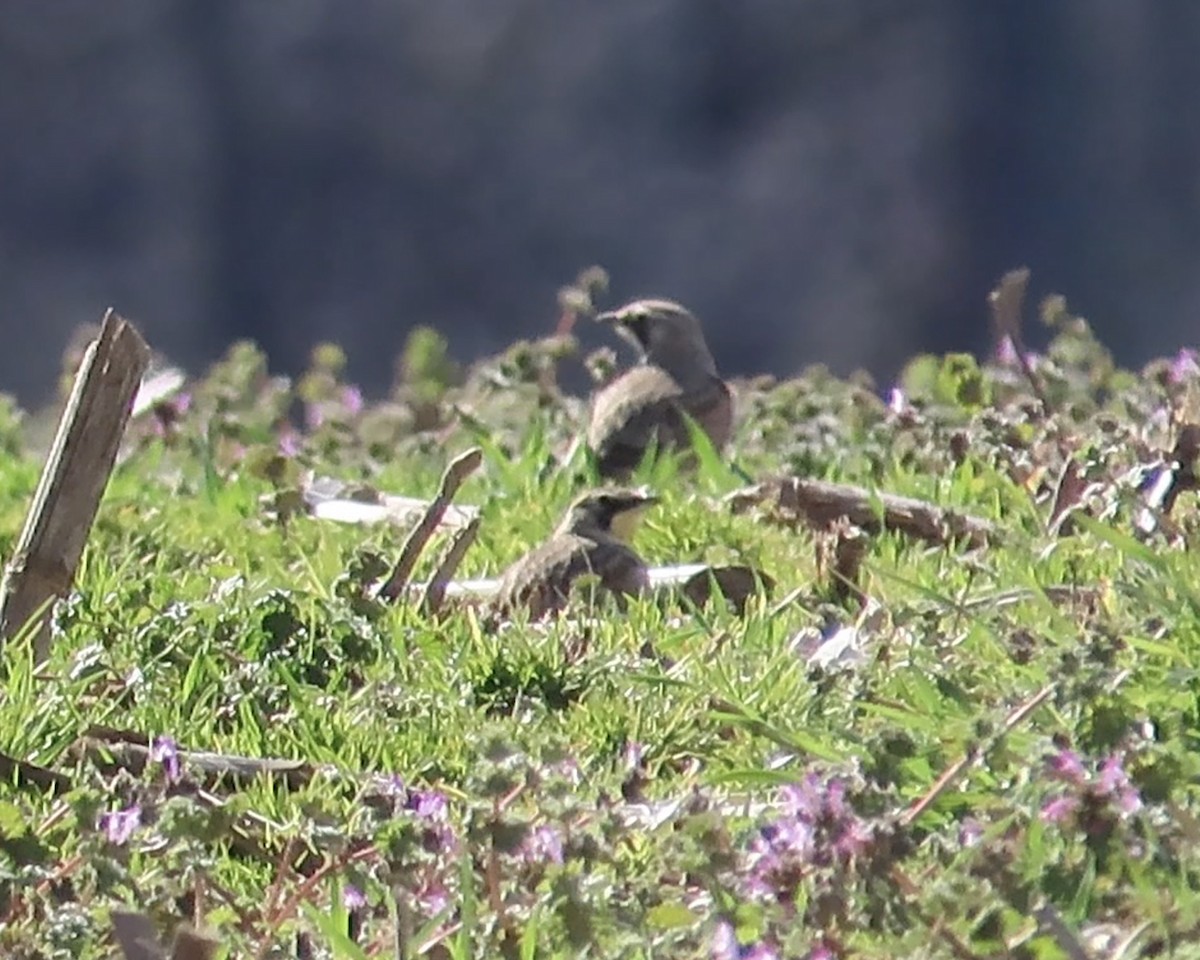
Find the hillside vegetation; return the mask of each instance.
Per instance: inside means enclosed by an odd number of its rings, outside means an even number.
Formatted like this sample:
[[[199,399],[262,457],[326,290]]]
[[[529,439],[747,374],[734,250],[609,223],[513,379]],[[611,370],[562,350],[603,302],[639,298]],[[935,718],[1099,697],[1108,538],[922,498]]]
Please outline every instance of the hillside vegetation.
[[[743,563],[771,578],[740,610],[717,599],[700,608],[667,594],[636,600],[624,611],[581,603],[549,623],[489,626],[477,607],[454,599],[435,617],[408,600],[387,604],[372,589],[395,560],[412,523],[344,524],[307,515],[308,471],[358,487],[429,499],[451,457],[477,446],[484,458],[455,501],[480,508],[480,530],[457,575],[489,578],[543,537],[589,478],[585,456],[571,453],[587,402],[559,388],[586,368],[602,376],[610,356],[575,357],[568,336],[524,344],[462,372],[430,331],[413,335],[392,395],[369,403],[343,379],[340,350],[321,346],[297,383],[271,378],[266,359],[249,344],[132,423],[71,596],[54,611],[51,659],[37,666],[26,638],[8,643],[1,665],[0,752],[23,763],[0,790],[0,953],[20,958],[112,957],[108,913],[118,906],[146,913],[166,940],[182,920],[211,932],[221,957],[920,957],[1125,958],[1198,954],[1200,805],[1200,576],[1190,548],[1198,535],[1192,471],[1200,409],[1200,369],[1190,351],[1137,372],[1121,370],[1059,298],[1043,304],[1045,351],[1021,356],[1008,340],[987,364],[965,355],[914,358],[894,389],[812,368],[792,379],[739,381],[737,430],[727,460],[703,450],[694,471],[665,456],[635,477],[662,496],[634,541],[650,564]],[[753,481],[792,474],[918,498],[992,524],[986,543],[926,542],[892,530],[809,527],[780,506],[728,497]],[[0,545],[10,554],[41,465],[13,408],[0,417]],[[415,579],[430,575],[445,533],[422,555]],[[235,758],[292,761],[265,772],[238,768]]]

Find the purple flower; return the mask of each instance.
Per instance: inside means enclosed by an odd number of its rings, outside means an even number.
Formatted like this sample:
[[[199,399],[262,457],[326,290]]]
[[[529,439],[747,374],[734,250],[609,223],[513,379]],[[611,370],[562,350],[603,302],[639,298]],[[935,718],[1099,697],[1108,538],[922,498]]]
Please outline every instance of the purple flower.
[[[1047,773],[1054,779],[1069,785],[1069,790],[1054,795],[1043,805],[1040,815],[1042,820],[1049,823],[1062,824],[1072,821],[1081,810],[1089,811],[1083,825],[1087,832],[1092,833],[1114,820],[1117,815],[1128,815],[1136,812],[1144,806],[1139,792],[1130,779],[1119,756],[1113,755],[1102,761],[1094,773],[1088,771],[1080,757],[1072,751],[1062,749],[1047,762]]]
[[[151,760],[161,763],[168,783],[177,783],[181,777],[181,765],[176,742],[170,737],[163,734],[153,739],[149,752]]]
[[[427,824],[422,839],[425,849],[431,853],[443,855],[450,855],[458,849],[458,840],[449,822],[447,798],[441,792],[413,790],[408,793],[405,808]]]
[[[713,936],[711,952],[712,960],[740,960],[740,949],[733,926],[728,921],[722,920],[716,926]]]
[[[343,886],[342,893],[342,903],[345,908],[350,911],[360,910],[367,906],[367,901],[363,892],[357,887],[348,883]]]
[[[450,906],[450,894],[437,880],[429,880],[416,894],[417,904],[427,917],[437,916],[445,911]]]
[[[435,791],[425,791],[415,790],[410,792],[405,806],[421,818],[437,822],[445,822],[448,818],[448,805],[445,795]]]
[[[121,810],[111,811],[100,815],[99,826],[104,831],[109,842],[115,845],[124,845],[131,839],[134,833],[141,825],[141,809],[139,805],[133,804]]]
[[[1133,813],[1142,808],[1142,802],[1137,789],[1133,786],[1120,758],[1112,755],[1101,764],[1097,780],[1096,788],[1099,795],[1112,801],[1122,813]]]
[[[975,817],[967,817],[959,824],[958,839],[960,846],[967,848],[976,846],[980,841],[984,832],[982,824]]]
[[[355,385],[349,385],[343,388],[341,397],[342,403],[348,413],[353,416],[357,415],[363,410],[364,404],[364,400],[363,395],[359,387]]]
[[[841,833],[833,840],[832,849],[837,859],[843,862],[847,862],[855,859],[869,848],[874,838],[873,831],[864,821],[854,816],[841,825]]]
[[[807,956],[806,960],[835,960],[836,955],[824,942],[819,942],[812,947]]]
[[[391,775],[379,780],[379,786],[380,792],[388,796],[395,797],[407,797],[407,788],[404,779],[398,775]]]
[[[887,405],[890,412],[895,415],[901,415],[908,411],[909,407],[908,399],[903,389],[898,386],[894,386],[888,393]]]
[[[874,826],[856,814],[848,799],[848,785],[842,778],[809,773],[799,782],[783,788],[780,795],[781,815],[762,827],[750,844],[743,883],[747,894],[755,898],[786,903],[793,900],[800,882],[816,870],[845,870],[872,846],[876,836]]]
[[[808,822],[814,821],[820,816],[823,804],[822,787],[821,779],[815,773],[809,773],[798,783],[785,786],[780,791],[782,808],[785,816],[796,817]]]
[[[1200,377],[1200,352],[1191,348],[1181,348],[1171,363],[1168,374],[1169,382],[1176,384]]]
[[[280,454],[287,458],[295,458],[300,452],[302,444],[300,435],[289,424],[280,430],[278,442],[278,447]]]
[[[1087,779],[1087,773],[1081,758],[1078,754],[1070,750],[1064,749],[1049,757],[1046,763],[1046,773],[1053,779],[1081,786]]]
[[[1040,818],[1045,822],[1055,824],[1061,824],[1070,820],[1076,813],[1081,803],[1077,796],[1070,794],[1062,794],[1052,798],[1043,805],[1040,812]]]
[[[779,960],[779,952],[774,946],[764,941],[744,946],[738,942],[734,928],[728,921],[722,920],[715,926],[711,948],[711,960]]]
[[[561,834],[557,827],[549,824],[543,824],[529,831],[519,850],[519,855],[527,864],[538,865],[550,863],[563,864],[563,850]]]

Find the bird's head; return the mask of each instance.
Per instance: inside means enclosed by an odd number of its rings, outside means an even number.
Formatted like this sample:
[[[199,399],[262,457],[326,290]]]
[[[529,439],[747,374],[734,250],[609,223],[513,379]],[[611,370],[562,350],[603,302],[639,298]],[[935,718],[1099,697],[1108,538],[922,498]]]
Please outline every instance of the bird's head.
[[[599,532],[612,535],[625,542],[631,540],[646,510],[658,502],[658,498],[644,490],[620,489],[606,489],[588,492],[577,498],[568,509],[561,529],[576,533]]]
[[[639,299],[631,302],[616,310],[598,314],[597,321],[611,325],[638,350],[645,362],[662,367],[678,379],[686,381],[698,376],[716,376],[716,366],[699,322],[693,314],[677,302],[664,299]]]

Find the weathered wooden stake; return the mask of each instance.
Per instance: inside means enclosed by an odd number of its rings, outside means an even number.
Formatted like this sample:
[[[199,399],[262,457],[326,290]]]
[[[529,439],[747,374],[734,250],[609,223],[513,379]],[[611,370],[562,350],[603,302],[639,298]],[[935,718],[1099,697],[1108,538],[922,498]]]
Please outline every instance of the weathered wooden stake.
[[[149,348],[135,328],[111,309],[105,315],[99,337],[86,350],[15,550],[6,567],[0,589],[0,638],[8,640],[28,626],[35,630],[34,641],[35,662],[43,662],[50,654],[48,611],[53,601],[66,595],[73,583],[77,567],[113,466],[132,404],[149,359]]]

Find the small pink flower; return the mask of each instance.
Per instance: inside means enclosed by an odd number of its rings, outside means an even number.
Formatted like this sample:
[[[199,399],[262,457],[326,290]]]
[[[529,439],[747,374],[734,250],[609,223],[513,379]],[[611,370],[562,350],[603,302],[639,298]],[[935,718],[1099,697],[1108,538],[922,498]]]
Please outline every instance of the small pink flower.
[[[162,735],[154,738],[150,748],[150,759],[162,764],[168,783],[177,783],[181,777],[181,765],[176,742],[169,736]]]
[[[722,920],[717,924],[713,935],[711,953],[713,960],[739,960],[740,954],[740,949],[733,926],[727,921]]]
[[[99,825],[104,831],[109,842],[118,846],[126,844],[141,825],[141,810],[139,805],[133,804],[125,809],[100,814]]]
[[[1168,376],[1169,382],[1176,384],[1200,377],[1200,352],[1191,348],[1181,348],[1170,365]]]
[[[355,385],[349,385],[343,388],[342,395],[342,404],[352,416],[358,415],[364,409],[364,399],[360,388]]]
[[[1097,780],[1097,790],[1103,796],[1111,799],[1123,813],[1133,813],[1142,808],[1142,803],[1139,793],[1132,783],[1119,757],[1114,756],[1107,759],[1102,763]]]
[[[1071,819],[1079,808],[1080,802],[1078,797],[1070,794],[1064,794],[1051,799],[1041,808],[1040,817],[1046,823],[1060,824]]]
[[[300,453],[302,446],[302,441],[300,436],[297,431],[288,424],[280,431],[278,443],[278,448],[281,455],[287,458],[294,458]]]
[[[1078,754],[1070,750],[1063,749],[1051,756],[1046,763],[1046,772],[1053,779],[1078,785],[1083,784],[1088,777],[1082,761]]]

